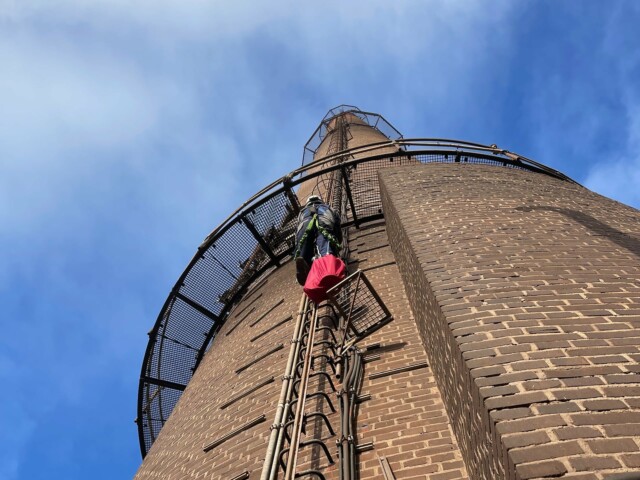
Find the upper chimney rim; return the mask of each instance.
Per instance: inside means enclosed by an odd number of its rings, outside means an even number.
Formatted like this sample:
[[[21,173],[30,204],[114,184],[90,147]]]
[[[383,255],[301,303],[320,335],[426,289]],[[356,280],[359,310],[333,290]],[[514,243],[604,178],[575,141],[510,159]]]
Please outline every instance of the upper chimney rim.
[[[390,140],[398,140],[403,138],[403,135],[389,122],[381,114],[364,111],[355,106],[343,104],[329,110],[325,115],[304,146],[303,153],[302,166],[312,161],[319,145],[321,144],[327,132],[334,121],[337,117],[342,116],[352,119],[351,124],[357,118],[365,124],[377,130]]]

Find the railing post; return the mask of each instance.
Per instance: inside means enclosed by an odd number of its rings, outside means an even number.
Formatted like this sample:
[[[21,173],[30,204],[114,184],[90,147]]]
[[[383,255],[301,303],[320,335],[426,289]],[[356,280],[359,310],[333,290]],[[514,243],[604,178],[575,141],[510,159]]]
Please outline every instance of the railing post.
[[[347,173],[345,167],[341,165],[340,169],[342,173],[342,178],[352,214],[355,227],[359,229],[359,221],[357,216],[352,194]]]
[[[298,214],[300,210],[299,202],[297,197],[294,193],[292,189],[292,180],[291,175],[286,175],[283,179],[283,185],[285,189],[285,193],[292,207],[295,214]]]
[[[245,215],[241,216],[241,220],[259,243],[263,250],[270,258],[277,267],[280,263],[276,256],[273,252],[270,247],[263,238],[255,227]]]
[[[175,297],[181,300],[214,322],[218,321],[218,316],[198,303],[181,293],[180,291],[175,292]]]

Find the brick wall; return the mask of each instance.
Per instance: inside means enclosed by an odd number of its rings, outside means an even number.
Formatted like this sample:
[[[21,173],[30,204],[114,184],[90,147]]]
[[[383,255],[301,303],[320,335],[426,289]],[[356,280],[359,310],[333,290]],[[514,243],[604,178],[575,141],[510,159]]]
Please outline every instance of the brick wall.
[[[523,479],[558,477],[587,480],[640,467],[639,443],[640,427],[640,351],[640,212],[600,196],[577,185],[525,171],[471,164],[433,164],[380,170],[384,211],[391,243],[428,356],[472,479]]]
[[[294,322],[280,322],[296,314],[301,291],[294,278],[293,263],[289,263],[269,275],[266,281],[243,299],[215,339],[213,344],[147,456],[137,475],[137,479],[180,479],[185,478],[228,479],[249,470],[251,479],[259,478],[271,424],[274,416]],[[381,344],[368,356],[362,393],[372,397],[360,405],[358,419],[358,443],[374,442],[374,449],[360,455],[361,479],[382,478],[378,456],[386,457],[397,479],[421,480],[467,479],[463,462],[431,370],[428,366],[369,380],[369,374],[384,372],[401,366],[425,363],[426,358],[390,247],[383,221],[352,229],[353,268],[362,268],[394,316],[394,321],[363,341],[363,345]],[[260,415],[265,413],[266,421],[240,434],[208,452],[203,452],[203,446]],[[328,480],[337,478],[336,466],[328,466],[322,455],[308,450],[301,455],[300,469],[312,465],[320,468]],[[335,439],[317,422],[310,429],[325,440],[335,458]],[[223,409],[221,407],[270,377],[274,380]],[[338,416],[314,401],[309,406],[326,412],[335,429],[339,428]],[[253,338],[277,325],[274,330],[252,342]],[[324,389],[338,405],[327,384]],[[285,348],[267,354],[281,343]],[[268,355],[250,366],[245,366],[266,354]]]
[[[362,394],[371,394],[372,398],[361,405],[358,419],[359,443],[373,442],[375,449],[360,455],[361,479],[383,479],[378,457],[386,457],[397,479],[420,480],[468,479],[461,454],[451,430],[442,399],[429,366],[423,366],[407,372],[397,373],[370,380],[370,375],[389,371],[399,367],[423,364],[427,360],[389,243],[384,222],[380,221],[351,230],[350,243],[353,258],[352,269],[362,269],[393,315],[393,321],[364,340],[362,346],[380,344],[380,348],[370,352],[380,358],[366,363]]]

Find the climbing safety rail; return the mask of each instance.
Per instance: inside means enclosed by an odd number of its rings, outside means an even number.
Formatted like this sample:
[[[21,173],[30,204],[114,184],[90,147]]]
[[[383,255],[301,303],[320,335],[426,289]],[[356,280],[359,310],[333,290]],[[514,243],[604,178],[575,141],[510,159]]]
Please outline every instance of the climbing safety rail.
[[[340,195],[347,199],[349,223],[355,226],[383,216],[377,172],[380,168],[433,162],[486,164],[528,170],[572,182],[568,177],[541,164],[493,146],[439,139],[397,139],[345,150],[301,167],[266,187],[248,200],[205,239],[169,294],[149,335],[149,341],[143,361],[139,385],[137,419],[141,454],[145,456],[169,416],[208,348],[233,307],[252,284],[271,269],[277,268],[289,259],[293,250],[296,218],[300,207],[296,195],[298,185],[334,171],[340,183]],[[358,111],[361,119],[367,121],[367,114]],[[365,178],[366,189],[359,188]]]

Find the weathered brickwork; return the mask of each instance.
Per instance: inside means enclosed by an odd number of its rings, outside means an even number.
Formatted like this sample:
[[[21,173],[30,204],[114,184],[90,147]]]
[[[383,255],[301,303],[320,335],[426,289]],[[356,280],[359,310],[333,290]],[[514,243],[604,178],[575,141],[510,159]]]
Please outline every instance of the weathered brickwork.
[[[461,454],[451,430],[442,399],[435,383],[431,369],[427,367],[370,380],[370,375],[409,365],[418,364],[427,360],[407,299],[399,272],[390,249],[384,222],[380,221],[351,230],[350,245],[354,262],[351,266],[365,271],[372,284],[394,316],[393,321],[363,341],[363,346],[379,344],[381,348],[372,350],[364,357],[373,359],[366,364],[362,394],[371,394],[372,398],[361,405],[358,419],[359,443],[373,442],[375,449],[360,455],[361,479],[383,478],[378,457],[386,457],[397,479],[463,479],[467,477]]]
[[[467,474],[440,395],[429,366],[373,379],[368,376],[405,366],[426,363],[427,359],[388,240],[384,219],[349,229],[350,271],[363,270],[394,317],[393,321],[361,342],[363,347],[380,344],[380,348],[368,353],[362,393],[371,395],[371,399],[361,404],[358,417],[358,443],[374,442],[374,449],[360,454],[361,479],[383,478],[379,458],[386,458],[397,479],[467,479]],[[360,165],[349,173],[354,203],[362,206],[379,203],[379,194],[377,169],[416,161],[398,157],[394,163],[384,160],[368,165]],[[349,126],[350,148],[387,140],[383,135],[357,120]],[[388,147],[384,152],[396,152],[396,147]],[[365,152],[354,157],[370,155]],[[369,209],[368,214],[378,213]]]
[[[433,164],[380,170],[384,213],[391,243],[423,341],[472,479],[500,479],[560,478],[599,479],[609,474],[638,468],[640,421],[640,328],[640,212],[572,184],[540,174],[497,167],[466,164]]]

